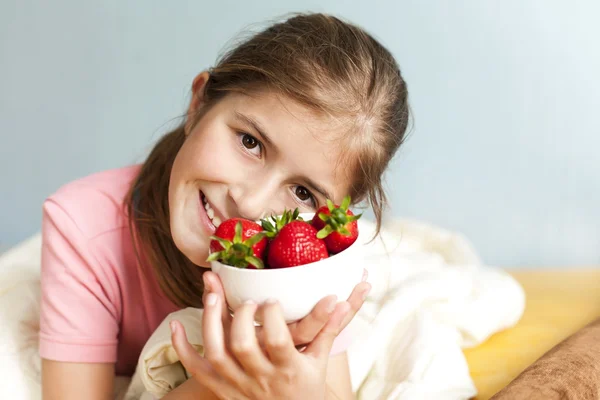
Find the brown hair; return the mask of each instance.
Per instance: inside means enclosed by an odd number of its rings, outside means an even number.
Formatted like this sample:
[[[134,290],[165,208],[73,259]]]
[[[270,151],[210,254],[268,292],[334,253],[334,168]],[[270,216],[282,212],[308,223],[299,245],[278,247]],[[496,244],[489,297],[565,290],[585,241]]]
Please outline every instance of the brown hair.
[[[212,68],[204,90],[204,111],[231,92],[251,93],[260,90],[271,90],[325,115],[330,115],[347,125],[343,138],[349,150],[343,159],[354,179],[350,192],[354,202],[369,202],[374,212],[379,232],[386,199],[382,182],[382,176],[389,162],[403,141],[409,120],[409,111],[407,87],[396,62],[389,51],[362,29],[332,16],[321,14],[300,14],[272,26],[243,42],[222,56],[216,66]],[[168,189],[171,168],[177,153],[185,140],[184,124],[166,135],[157,143],[142,167],[141,172],[132,186],[127,203],[131,229],[139,248],[157,276],[163,290],[171,300],[180,306],[201,306],[202,284],[198,270],[176,247],[171,237],[169,224]]]

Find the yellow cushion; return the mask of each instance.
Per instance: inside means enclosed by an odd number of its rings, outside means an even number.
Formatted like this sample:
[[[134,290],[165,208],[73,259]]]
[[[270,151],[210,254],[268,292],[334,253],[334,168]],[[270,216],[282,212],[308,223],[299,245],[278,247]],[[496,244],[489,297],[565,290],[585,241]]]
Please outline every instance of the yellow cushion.
[[[479,393],[477,400],[488,399],[509,383],[522,371],[555,345],[590,322],[600,317],[600,268],[594,269],[559,270],[518,270],[509,271],[522,285],[526,293],[526,307],[522,319],[515,327],[496,334],[480,346],[464,351],[473,378]]]

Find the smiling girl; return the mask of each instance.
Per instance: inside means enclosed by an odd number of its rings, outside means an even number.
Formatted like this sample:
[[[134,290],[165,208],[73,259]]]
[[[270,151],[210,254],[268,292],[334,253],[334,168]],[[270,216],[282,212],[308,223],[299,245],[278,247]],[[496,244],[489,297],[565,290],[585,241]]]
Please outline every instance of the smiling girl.
[[[365,281],[357,285],[348,300],[329,296],[320,301],[310,315],[296,323],[286,326],[278,303],[243,305],[232,318],[228,312],[219,278],[207,269],[209,240],[218,225],[227,218],[240,217],[254,220],[289,208],[312,213],[329,199],[339,203],[346,194],[373,207],[379,229],[385,200],[381,176],[403,140],[409,117],[406,85],[392,54],[363,30],[329,15],[298,15],[264,30],[225,54],[214,67],[194,78],[187,117],[180,127],[162,137],[143,164],[99,173],[65,185],[44,202],[40,352],[43,362],[43,399],[111,399],[114,375],[132,375],[142,347],[166,315],[185,307],[203,307],[204,358],[192,351],[180,324],[173,324],[173,344],[192,377],[165,397],[170,399],[215,398],[256,399],[353,398],[345,350],[351,341],[351,333],[344,329],[361,306],[371,286]],[[253,321],[256,312],[263,313],[264,327],[255,328]]]

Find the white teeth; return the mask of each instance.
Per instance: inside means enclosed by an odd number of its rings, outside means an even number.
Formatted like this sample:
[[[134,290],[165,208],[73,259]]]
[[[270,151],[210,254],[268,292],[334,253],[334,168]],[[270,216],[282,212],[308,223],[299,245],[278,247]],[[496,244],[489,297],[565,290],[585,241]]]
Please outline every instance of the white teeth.
[[[204,197],[203,196],[203,201],[205,209],[207,213],[207,215],[215,227],[219,227],[222,221],[221,221],[219,217],[215,216],[215,213],[208,202],[208,200]]]

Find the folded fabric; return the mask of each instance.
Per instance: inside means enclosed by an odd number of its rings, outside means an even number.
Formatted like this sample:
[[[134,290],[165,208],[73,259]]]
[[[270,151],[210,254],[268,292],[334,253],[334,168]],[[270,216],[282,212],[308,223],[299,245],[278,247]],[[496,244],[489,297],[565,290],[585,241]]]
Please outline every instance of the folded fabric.
[[[352,384],[360,399],[468,399],[476,394],[461,348],[477,345],[496,332],[514,325],[522,314],[524,307],[524,292],[515,280],[503,271],[483,266],[472,246],[463,236],[425,224],[411,221],[398,221],[385,229],[380,238],[364,246],[363,257],[373,288],[367,301],[351,324],[355,338],[348,352]],[[158,399],[188,378],[186,372],[178,361],[170,341],[169,321],[175,317],[185,325],[191,343],[202,353],[201,322],[202,310],[184,309],[167,317],[148,341],[141,354],[137,369],[125,399]],[[360,220],[360,229],[362,237],[369,237],[375,227],[371,222]]]
[[[201,328],[203,310],[195,308],[187,308],[171,314],[165,318],[146,343],[140,355],[134,376],[123,400],[154,399],[162,397],[189,378],[189,376],[181,363],[172,345],[169,323],[173,320],[178,320],[184,327],[190,344],[197,350],[199,354],[203,356],[203,344],[200,326]]]
[[[0,257],[0,399],[23,399],[34,400],[41,399],[41,363],[37,348],[38,340],[40,291],[39,274],[41,239],[37,236],[22,244],[19,249],[11,250]]]
[[[370,254],[366,255],[370,281],[374,284],[374,289],[353,323],[357,335],[348,352],[353,388],[358,391],[358,399],[467,399],[477,395],[461,348],[478,345],[494,333],[516,324],[523,313],[525,302],[524,292],[518,283],[504,271],[484,266],[468,240],[461,235],[419,222],[401,220],[388,227],[382,235],[383,240],[373,244]]]

